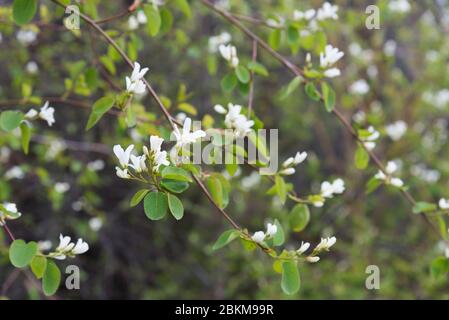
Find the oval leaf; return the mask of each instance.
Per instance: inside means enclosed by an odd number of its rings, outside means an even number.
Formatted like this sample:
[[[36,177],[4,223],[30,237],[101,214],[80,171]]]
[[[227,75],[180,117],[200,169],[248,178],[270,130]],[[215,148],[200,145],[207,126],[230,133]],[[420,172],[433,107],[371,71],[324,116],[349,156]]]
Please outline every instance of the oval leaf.
[[[160,192],[151,192],[145,196],[144,203],[144,210],[147,217],[151,220],[159,220],[163,218],[166,214],[168,207],[167,194]]]
[[[37,9],[37,0],[14,0],[13,5],[13,18],[16,23],[20,25],[25,24],[31,21],[35,14]]]
[[[282,264],[282,274],[281,287],[284,292],[289,295],[295,294],[295,293],[299,291],[300,287],[300,277],[296,262],[292,261],[284,261]]]
[[[61,279],[61,273],[57,265],[52,261],[48,261],[48,262],[44,275],[43,274],[42,287],[43,291],[46,296],[50,296],[56,293],[56,292],[59,287]]]
[[[182,219],[182,218],[184,214],[184,208],[182,203],[180,199],[176,196],[172,194],[168,194],[168,204],[170,211],[175,218],[176,219],[178,220]]]
[[[37,252],[37,243],[33,242],[25,243],[24,240],[19,239],[12,242],[9,251],[9,257],[11,262],[15,267],[20,268],[26,267],[33,259]]]

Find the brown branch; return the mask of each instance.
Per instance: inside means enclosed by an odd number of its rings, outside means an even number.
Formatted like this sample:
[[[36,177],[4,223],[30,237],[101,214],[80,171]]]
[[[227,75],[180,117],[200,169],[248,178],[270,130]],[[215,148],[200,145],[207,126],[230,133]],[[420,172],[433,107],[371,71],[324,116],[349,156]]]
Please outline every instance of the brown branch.
[[[251,115],[252,110],[254,95],[254,71],[251,71],[250,76],[250,88],[248,102],[248,119]],[[252,62],[255,63],[257,59],[257,42],[253,40],[252,55]]]

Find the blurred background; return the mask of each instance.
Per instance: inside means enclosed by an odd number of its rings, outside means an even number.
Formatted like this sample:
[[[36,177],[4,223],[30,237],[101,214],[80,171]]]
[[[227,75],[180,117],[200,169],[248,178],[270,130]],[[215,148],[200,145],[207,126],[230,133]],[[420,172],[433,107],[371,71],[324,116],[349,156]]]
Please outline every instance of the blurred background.
[[[303,232],[287,234],[287,246],[296,247],[302,240],[317,243],[321,236],[337,236],[337,244],[318,264],[300,266],[302,282],[300,292],[293,296],[285,296],[280,289],[280,275],[273,271],[272,260],[261,252],[247,251],[237,242],[217,252],[210,250],[214,241],[228,226],[194,185],[182,197],[186,212],[182,222],[169,218],[156,222],[146,219],[141,205],[130,209],[129,200],[141,186],[116,177],[112,145],[149,144],[149,134],[166,131],[163,117],[149,95],[132,102],[136,117],[143,120],[130,127],[126,115],[108,113],[92,130],[84,131],[91,105],[106,93],[124,89],[128,68],[111,48],[82,21],[80,30],[71,32],[62,25],[63,10],[49,1],[42,0],[33,23],[23,26],[14,25],[11,15],[11,1],[0,1],[0,110],[19,109],[23,111],[38,107],[48,100],[55,109],[56,124],[49,128],[44,121],[35,122],[29,155],[21,151],[20,138],[13,134],[0,133],[0,202],[15,202],[24,216],[8,224],[19,239],[51,241],[56,247],[60,233],[85,239],[90,245],[89,251],[73,260],[65,260],[62,265],[75,264],[81,268],[81,289],[72,291],[61,288],[56,299],[406,299],[449,299],[448,277],[434,279],[428,267],[433,259],[444,254],[445,246],[419,216],[413,214],[410,206],[397,190],[382,187],[367,196],[365,184],[378,170],[371,165],[364,172],[354,167],[355,142],[332,114],[298,90],[286,98],[282,94],[293,76],[266,52],[259,50],[257,58],[269,71],[269,77],[255,76],[254,110],[266,128],[279,128],[281,160],[302,149],[311,155],[290,179],[299,195],[317,192],[322,181],[340,177],[346,181],[346,193],[327,202],[323,208],[311,208],[311,222]],[[346,53],[339,65],[343,75],[330,81],[337,94],[337,102],[346,118],[359,127],[373,126],[382,133],[375,151],[383,162],[394,159],[400,166],[400,175],[418,200],[433,202],[448,196],[449,157],[447,136],[449,99],[449,0],[404,1],[410,5],[391,6],[388,1],[341,0],[331,2],[339,6],[339,19],[325,24],[320,32],[329,43]],[[190,1],[192,14],[190,20],[169,0],[162,6],[174,19],[155,37],[149,36],[145,26],[130,31],[128,16],[101,24],[133,59],[150,68],[147,78],[173,112],[210,123],[214,104],[247,104],[247,93],[236,90],[224,93],[219,83],[229,70],[224,60],[209,50],[209,38],[226,31],[230,33],[241,61],[251,61],[252,43],[241,32],[197,1]],[[286,225],[291,202],[283,207],[277,199],[266,194],[272,182],[251,174],[251,170],[242,166],[236,176],[230,179],[232,190],[227,210],[242,225],[256,231],[268,220],[276,218]],[[324,1],[274,0],[240,1],[219,1],[222,8],[258,21],[292,19],[292,11],[321,7]],[[7,252],[9,240],[0,231],[0,296],[15,299],[41,298],[38,290],[9,264]],[[94,1],[80,1],[81,11],[99,20],[123,12],[133,1]],[[318,54],[301,43],[299,48],[292,49],[284,38],[278,50],[299,66],[304,66],[306,53],[312,51],[313,63],[318,64]],[[368,30],[365,25],[367,5],[376,4],[380,10],[380,29]],[[380,290],[366,290],[367,265],[377,265],[380,269]],[[266,41],[273,29],[262,23],[244,23]],[[399,137],[388,132],[387,126],[402,120],[408,129]]]

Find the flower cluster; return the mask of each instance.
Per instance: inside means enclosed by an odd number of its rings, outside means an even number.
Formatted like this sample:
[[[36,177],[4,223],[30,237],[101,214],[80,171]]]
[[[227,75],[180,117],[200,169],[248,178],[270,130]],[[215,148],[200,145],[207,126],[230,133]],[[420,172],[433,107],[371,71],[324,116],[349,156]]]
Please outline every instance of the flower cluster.
[[[391,161],[389,161],[385,169],[385,174],[383,171],[379,170],[377,174],[375,176],[376,179],[380,180],[385,181],[385,183],[399,188],[403,187],[404,183],[400,178],[394,177],[391,175],[394,173],[398,170],[398,166],[395,162]]]
[[[307,152],[297,152],[295,156],[291,157],[284,161],[283,165],[282,163],[282,168],[283,168],[280,172],[280,174],[285,175],[293,175],[296,171],[294,167],[300,164],[305,161],[308,155]]]
[[[324,75],[329,78],[331,78],[336,77],[341,75],[341,71],[337,68],[332,66],[336,63],[344,56],[344,52],[340,51],[338,48],[334,48],[332,45],[328,45],[325,47],[325,51],[320,54],[320,66],[324,71]]]
[[[330,199],[334,197],[334,195],[338,194],[342,194],[345,190],[345,184],[343,180],[339,178],[331,182],[327,181],[322,182],[321,185],[320,194],[311,196],[310,195],[309,199],[315,207],[321,207],[323,206],[326,199]]]
[[[367,130],[362,131],[361,129],[359,132],[359,136],[362,141],[367,150],[373,150],[376,146],[376,140],[378,140],[380,136],[380,134],[373,126],[369,126]]]
[[[259,231],[255,232],[251,238],[254,242],[261,244],[266,239],[268,239],[274,237],[278,230],[277,226],[274,224],[268,223],[266,232],[262,231]]]
[[[44,105],[41,108],[39,112],[36,110],[32,108],[25,114],[25,118],[29,120],[33,120],[39,118],[43,120],[47,121],[48,126],[52,126],[55,122],[54,114],[55,110],[54,108],[49,106],[49,102],[47,100]]]
[[[229,63],[231,67],[235,68],[237,67],[239,63],[239,59],[237,55],[237,51],[236,47],[230,44],[224,45],[226,44],[222,44],[218,46],[219,51],[222,57]]]
[[[325,251],[329,251],[330,248],[335,244],[337,239],[333,236],[334,237],[322,238],[319,244],[314,248],[312,253],[309,255],[305,257],[305,260],[310,263],[315,263],[319,261],[321,257],[317,256],[320,252]],[[310,248],[311,244],[308,242],[301,242],[301,244],[299,248],[294,252],[296,256],[301,256]]]
[[[333,5],[328,2],[324,2],[322,7],[317,10],[313,9],[305,10],[307,11],[294,10],[293,15],[293,19],[297,21],[304,20],[309,21],[309,23],[314,24],[318,21],[322,21],[327,19],[338,20],[338,5]]]
[[[216,36],[213,36],[209,38],[208,43],[209,52],[214,53],[216,53],[221,45],[225,45],[229,43],[231,40],[232,39],[230,34],[227,32],[222,32],[222,33]]]
[[[133,14],[128,20],[128,28],[131,30],[136,30],[139,26],[141,24],[146,24],[147,22],[147,18],[145,14],[142,10],[139,10],[137,14],[134,16]]]
[[[197,140],[202,138],[206,136],[206,132],[202,130],[196,130],[191,132],[192,126],[192,122],[191,118],[187,117],[184,121],[183,127],[181,132],[179,129],[175,124],[173,134],[176,140],[176,144],[174,149],[179,151],[181,149],[185,146],[196,142]]]
[[[76,255],[83,254],[89,250],[89,245],[84,241],[81,238],[77,240],[76,244],[73,242],[71,242],[71,237],[60,234],[60,241],[58,246],[55,251],[50,253],[49,256],[55,259],[59,260],[63,260],[67,257],[73,257]]]
[[[160,149],[164,140],[157,136],[150,136],[150,150],[145,145],[143,148],[144,155],[136,156],[132,154],[135,145],[131,145],[124,149],[119,145],[115,145],[112,150],[120,162],[120,167],[116,166],[116,172],[117,176],[124,179],[135,178],[136,176],[132,174],[129,170],[130,167],[134,170],[135,174],[139,175],[150,170],[153,173],[157,173],[161,165],[168,166],[170,163],[167,158],[167,152]]]
[[[125,78],[126,84],[126,89],[128,93],[133,94],[133,93],[138,94],[144,94],[146,89],[145,84],[142,80],[142,79],[149,69],[145,68],[141,69],[140,63],[136,62],[135,61],[133,71],[131,75],[131,77],[127,77]]]
[[[0,205],[0,226],[6,225],[5,224],[7,219],[8,220],[14,220],[20,218],[22,214],[18,211],[16,204],[12,203],[6,202]]]
[[[237,137],[243,137],[247,135],[251,130],[251,129],[254,124],[254,120],[248,120],[246,116],[241,113],[242,109],[242,106],[229,103],[227,111],[222,105],[215,105],[214,110],[218,113],[222,114],[226,114],[224,122],[226,127],[230,129],[234,129],[234,135]]]
[[[401,139],[406,132],[407,130],[407,125],[404,121],[400,120],[400,121],[395,122],[386,126],[385,130],[387,134],[393,141],[397,141]]]

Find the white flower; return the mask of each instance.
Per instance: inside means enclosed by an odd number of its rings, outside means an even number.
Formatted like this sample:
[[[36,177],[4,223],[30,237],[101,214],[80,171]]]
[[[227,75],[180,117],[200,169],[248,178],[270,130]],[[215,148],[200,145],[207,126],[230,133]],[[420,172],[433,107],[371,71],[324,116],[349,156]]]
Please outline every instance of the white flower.
[[[52,246],[52,242],[49,240],[42,240],[44,241],[40,241],[36,244],[38,245],[38,249],[41,251],[46,251],[50,250]]]
[[[315,263],[319,261],[320,259],[320,257],[316,256],[308,256],[310,257],[306,257],[307,262],[311,263]]]
[[[105,162],[103,160],[99,159],[92,161],[87,164],[87,168],[92,171],[99,171],[103,170],[105,166]]]
[[[406,13],[411,10],[411,6],[408,0],[391,0],[390,2],[389,0],[388,6],[389,10],[394,11],[392,12]]]
[[[336,237],[329,237],[327,238],[321,238],[321,239],[320,243],[316,246],[315,251],[320,251],[324,250],[328,251],[336,242]]]
[[[320,54],[320,65],[322,68],[326,68],[330,67],[340,60],[344,55],[344,53],[338,50],[340,49],[336,48],[335,49],[332,45],[328,45],[325,47],[325,51]]]
[[[370,88],[366,80],[362,79],[355,81],[349,88],[349,92],[352,94],[357,95],[364,95],[368,93]]]
[[[47,100],[44,105],[41,107],[40,112],[36,111],[35,109],[31,109],[25,114],[25,118],[29,119],[33,119],[37,117],[38,117],[46,121],[49,126],[52,126],[55,122],[54,114],[55,110],[54,108],[49,106],[49,102]]]
[[[247,135],[251,130],[252,126],[254,125],[254,121],[248,120],[245,115],[241,114],[242,106],[233,104],[228,102],[228,111],[223,106],[219,105],[215,105],[214,110],[218,113],[222,114],[226,114],[224,122],[226,127],[229,128],[235,129],[234,132],[235,136],[239,137],[243,137]]]
[[[89,250],[89,247],[87,243],[80,238],[77,242],[75,246],[72,250],[71,253],[75,255],[83,254]]]
[[[128,28],[131,30],[136,30],[138,28],[139,24],[139,23],[136,17],[134,16],[130,16],[128,20]]]
[[[191,128],[191,119],[187,117],[184,122],[182,132],[180,131],[179,130],[177,126],[175,124],[173,133],[175,137],[177,142],[176,145],[180,148],[185,145],[193,143],[197,140],[206,136],[206,133],[202,130],[197,130],[193,132],[190,132]]]
[[[140,63],[136,62],[135,61],[133,71],[131,75],[131,77],[127,77],[125,78],[126,84],[126,90],[130,93],[141,94],[145,93],[145,88],[146,90],[145,84],[142,80],[142,79],[149,69],[145,68],[141,69]]]
[[[298,165],[302,163],[306,159],[308,155],[307,152],[297,152],[294,159],[294,165]]]
[[[161,151],[161,147],[164,140],[164,139],[158,136],[151,136],[150,139],[150,153],[148,150],[144,145],[144,152],[146,156],[150,159],[152,166],[152,170],[156,173],[159,169],[160,165],[164,165],[167,166],[170,164],[167,158],[167,152],[165,151]]]
[[[131,153],[134,148],[134,146],[135,145],[131,144],[125,150],[119,145],[114,145],[113,150],[114,154],[115,154],[119,161],[121,166],[125,168],[126,167],[127,167],[129,162]]]
[[[103,226],[103,222],[101,218],[97,217],[94,217],[90,219],[88,223],[91,230],[95,231],[95,232],[99,231],[102,227]]]
[[[362,139],[364,142],[365,147],[369,150],[370,150],[374,149],[376,145],[375,141],[380,137],[380,133],[373,127],[371,126],[366,130],[371,134],[367,136],[362,138]]]
[[[74,243],[71,243],[71,237],[67,236],[63,236],[61,233],[59,238],[60,240],[58,247],[57,245],[56,251],[60,252],[64,252],[72,250],[75,245]]]
[[[316,12],[314,9],[310,9],[303,12],[298,10],[294,10],[293,15],[293,19],[296,20],[310,20],[315,17]]]
[[[449,200],[442,198],[440,199],[438,204],[439,204],[440,209],[444,210],[448,210],[449,208]]]
[[[237,51],[236,47],[230,44],[225,45],[221,43],[218,48],[220,53],[225,60],[228,61],[233,68],[237,67],[239,63],[239,60],[237,56]]]
[[[56,184],[55,182],[54,188],[56,192],[61,194],[67,192],[70,188],[70,184],[65,182],[57,182]]]
[[[162,6],[165,2],[165,0],[149,0],[150,3],[155,7]]]
[[[214,106],[214,109],[217,113],[222,114],[226,114],[227,112],[226,108],[225,108],[221,105],[218,104]]]
[[[291,168],[288,168],[284,169],[279,172],[282,175],[286,175],[286,176],[295,174],[296,171],[295,168],[289,167]]]
[[[392,140],[396,141],[400,140],[407,130],[407,124],[403,121],[401,120],[394,123],[387,125],[385,128],[387,134]]]
[[[37,63],[34,61],[29,61],[25,66],[26,73],[27,72],[31,74],[36,74],[39,70]]]
[[[264,241],[265,237],[265,233],[262,231],[258,231],[254,233],[254,234],[251,238],[254,242],[258,243],[262,243]]]
[[[232,38],[231,39],[231,35],[227,32],[223,32],[219,35],[210,37],[208,42],[209,52],[214,53],[216,53],[218,50],[220,45],[224,45],[230,42]]]
[[[389,40],[387,40],[384,45],[384,53],[388,56],[392,56],[395,54],[397,47],[397,42],[391,39]]]
[[[335,194],[342,194],[345,190],[345,185],[343,180],[339,178],[339,179],[334,180],[332,186],[334,195]]]
[[[386,172],[389,174],[392,174],[398,170],[398,165],[393,161],[389,161],[387,164],[386,168]]]
[[[60,234],[60,238],[59,236],[60,241],[58,246],[52,254],[52,256],[56,259],[60,260],[64,260],[67,256],[72,256],[85,253],[89,250],[89,248],[88,244],[81,239],[82,238],[78,239],[76,244],[72,242],[71,241],[71,237]]]
[[[337,77],[341,75],[341,73],[340,69],[336,68],[331,68],[324,71],[324,76],[328,78],[333,78]]]
[[[115,168],[116,170],[116,175],[120,178],[125,179],[129,179],[130,177],[129,172],[128,174],[128,169],[123,169],[119,167],[116,166]]]
[[[130,157],[132,164],[129,165],[135,170],[135,171],[139,173],[147,170],[146,163],[145,165],[146,157],[145,155],[139,156],[135,156],[131,154]]]
[[[317,20],[333,19],[336,20],[338,19],[337,10],[338,12],[338,6],[330,4],[329,2],[325,2],[319,10],[318,8],[317,16]]]
[[[23,45],[28,45],[35,41],[37,38],[37,33],[31,30],[19,30],[16,36],[18,41]]]
[[[345,187],[344,182],[342,179],[336,179],[331,183],[327,181],[324,181],[321,185],[321,196],[325,198],[332,198],[334,194],[341,194],[345,191]]]
[[[301,242],[301,245],[299,249],[297,250],[296,251],[298,255],[300,255],[307,251],[309,249],[310,245],[310,243],[306,242]]]
[[[13,167],[4,173],[4,176],[5,180],[16,179],[23,179],[25,175],[24,171],[19,166],[15,166]]]
[[[394,177],[390,180],[391,185],[395,186],[396,187],[401,188],[404,184],[404,183],[400,178]]]
[[[5,210],[11,213],[15,214],[19,213],[17,207],[18,206],[14,203],[13,203],[5,202],[7,203],[3,203],[3,208],[4,206]]]
[[[55,109],[51,107],[49,107],[49,102],[47,101],[41,109],[39,115],[39,117],[46,121],[50,127],[53,123],[55,123],[54,114]]]
[[[269,237],[273,237],[277,232],[277,226],[274,224],[268,223],[267,226],[266,236]]]
[[[137,20],[139,24],[146,24],[147,22],[147,18],[143,10],[139,10],[137,14]]]
[[[313,200],[313,203],[314,207],[320,208],[323,207],[324,203],[324,201],[322,200]]]

